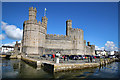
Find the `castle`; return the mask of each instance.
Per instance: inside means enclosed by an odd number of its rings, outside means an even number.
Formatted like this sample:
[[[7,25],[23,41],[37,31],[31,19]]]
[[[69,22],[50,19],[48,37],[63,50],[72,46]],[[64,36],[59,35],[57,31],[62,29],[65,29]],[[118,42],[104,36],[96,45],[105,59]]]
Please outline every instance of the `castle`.
[[[90,45],[90,42],[87,42],[88,44],[86,45],[86,40],[84,40],[83,31],[82,29],[73,29],[72,26],[72,20],[67,20],[66,23],[66,35],[47,34],[47,24],[48,18],[46,16],[42,17],[42,21],[37,22],[36,18],[36,14],[37,12],[36,8],[30,7],[29,10],[29,20],[25,21],[24,20],[23,29],[22,48],[22,52],[27,54],[30,55],[36,55],[51,54],[55,53],[59,51],[62,55],[95,55],[95,45]]]

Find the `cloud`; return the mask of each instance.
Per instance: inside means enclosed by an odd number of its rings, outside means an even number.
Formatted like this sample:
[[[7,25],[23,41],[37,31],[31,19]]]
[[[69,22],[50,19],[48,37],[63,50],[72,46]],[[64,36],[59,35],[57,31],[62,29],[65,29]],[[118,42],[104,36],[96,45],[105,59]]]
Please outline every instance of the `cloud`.
[[[97,46],[95,46],[95,50],[104,50],[104,49],[108,51],[118,51],[118,49],[115,45],[113,41],[107,41],[104,46],[105,47],[100,47],[100,48]]]
[[[21,40],[22,39],[23,31],[23,29],[22,31],[19,27],[18,29],[15,25],[9,25],[9,24],[2,21],[1,24],[2,22],[2,27],[1,25],[2,30],[4,30],[8,38],[15,40]]]
[[[105,49],[109,51],[115,51],[119,49],[115,46],[114,42],[110,41],[107,41],[106,45],[105,43]]]
[[[98,46],[95,46],[95,50],[104,50],[104,47],[99,48]]]
[[[0,34],[0,40],[6,39],[4,38],[6,37],[2,34]]]
[[[14,46],[16,42],[11,42],[13,43],[2,44],[5,46]]]

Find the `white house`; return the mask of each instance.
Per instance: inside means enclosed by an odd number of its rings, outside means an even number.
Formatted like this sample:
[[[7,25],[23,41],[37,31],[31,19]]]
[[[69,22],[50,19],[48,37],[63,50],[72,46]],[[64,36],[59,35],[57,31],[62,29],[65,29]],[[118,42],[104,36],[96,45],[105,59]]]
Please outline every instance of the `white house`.
[[[110,51],[109,55],[114,55],[116,53],[114,51]]]
[[[10,52],[14,50],[14,47],[12,46],[2,46],[1,53],[5,53]]]
[[[101,56],[107,55],[109,52],[110,51],[102,50],[95,50],[95,54]]]
[[[107,52],[105,50],[101,52],[101,55],[107,55]]]

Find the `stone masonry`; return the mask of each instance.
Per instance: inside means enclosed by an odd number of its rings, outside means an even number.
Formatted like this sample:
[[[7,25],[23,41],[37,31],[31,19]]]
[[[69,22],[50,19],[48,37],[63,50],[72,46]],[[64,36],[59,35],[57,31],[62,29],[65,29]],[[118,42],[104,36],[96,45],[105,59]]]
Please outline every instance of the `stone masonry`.
[[[47,34],[47,24],[48,18],[46,16],[42,17],[42,21],[37,22],[36,18],[36,14],[37,12],[36,8],[30,7],[29,10],[29,20],[25,21],[24,22],[23,27],[23,31],[22,48],[22,52],[29,55],[36,55],[51,54],[56,53],[58,51],[63,55],[95,55],[95,45],[90,45],[90,41],[86,46],[86,41],[84,39],[83,33],[84,33],[82,29],[78,29],[72,28],[72,20],[67,20],[66,23],[66,35]]]

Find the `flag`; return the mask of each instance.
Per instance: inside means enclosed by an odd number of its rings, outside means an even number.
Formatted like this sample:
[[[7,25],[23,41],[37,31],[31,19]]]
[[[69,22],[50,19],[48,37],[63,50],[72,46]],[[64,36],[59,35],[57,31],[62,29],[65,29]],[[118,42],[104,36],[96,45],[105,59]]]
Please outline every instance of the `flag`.
[[[47,10],[45,7],[45,12]]]

